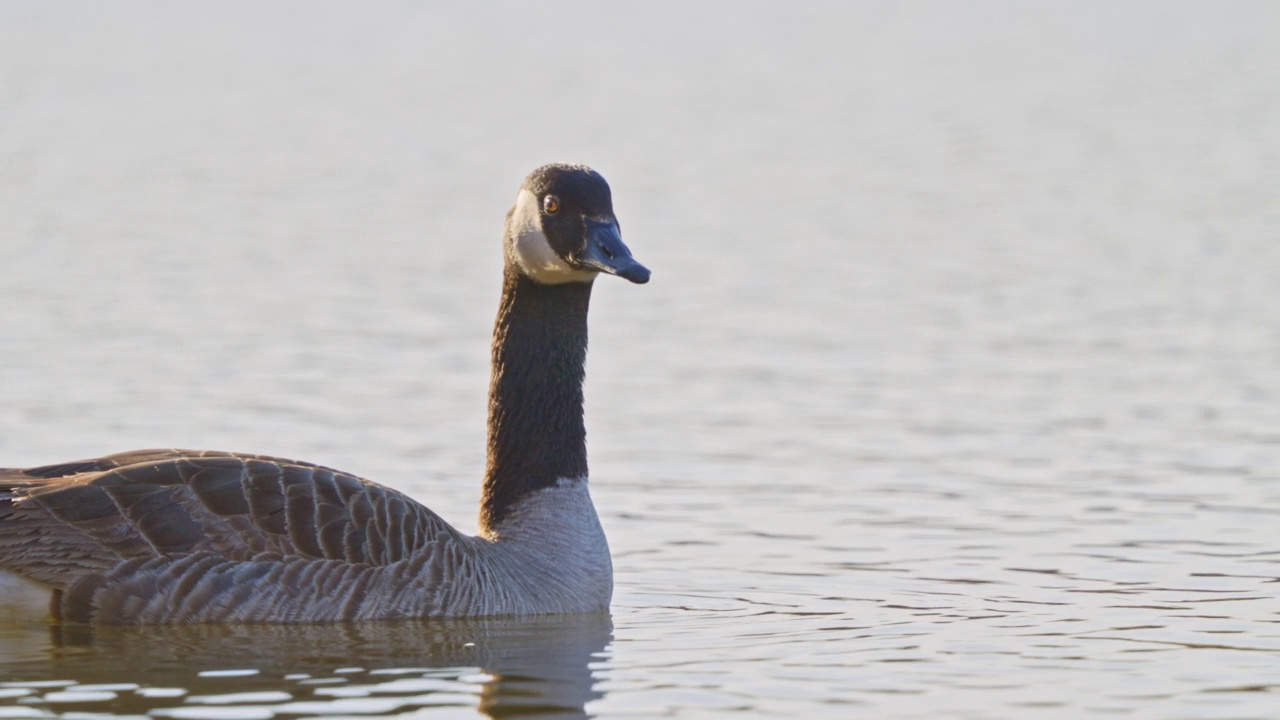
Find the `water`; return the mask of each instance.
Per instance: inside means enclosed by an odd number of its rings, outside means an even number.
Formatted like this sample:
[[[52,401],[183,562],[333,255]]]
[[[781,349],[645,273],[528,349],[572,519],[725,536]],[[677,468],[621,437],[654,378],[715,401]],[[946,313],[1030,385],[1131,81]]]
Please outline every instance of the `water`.
[[[466,10],[405,4],[6,4],[0,16],[0,465],[30,465],[156,445],[282,454],[333,465],[405,490],[472,531],[481,473],[488,333],[497,298],[500,224],[522,175],[546,160],[587,161],[611,179],[626,241],[656,275],[644,288],[602,279],[595,292],[587,392],[594,493],[614,550],[618,586],[611,618],[319,628],[70,629],[0,626],[0,716],[252,718],[307,715],[517,716],[528,711],[607,717],[1020,718],[1028,717],[1263,718],[1280,715],[1280,100],[1280,15],[1271,3],[968,4],[704,3],[612,8],[551,2]]]

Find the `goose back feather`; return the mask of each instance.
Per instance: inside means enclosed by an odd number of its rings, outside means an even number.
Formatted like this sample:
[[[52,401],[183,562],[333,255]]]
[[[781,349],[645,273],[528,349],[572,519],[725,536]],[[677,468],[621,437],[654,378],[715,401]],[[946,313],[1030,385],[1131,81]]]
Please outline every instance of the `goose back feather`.
[[[77,621],[133,618],[137,622],[257,620],[311,621],[359,618],[365,616],[432,616],[450,602],[438,593],[466,584],[468,540],[431,511],[402,494],[342,472],[311,464],[254,455],[176,450],[149,450],[120,454],[83,462],[0,473],[0,565],[10,566],[20,560],[26,577],[59,589],[50,608],[54,618]],[[417,608],[386,596],[385,588],[404,587],[406,576],[440,574],[450,568],[452,581],[427,582],[438,592],[419,596]],[[262,599],[246,604],[250,589]],[[288,608],[277,618],[272,608]]]

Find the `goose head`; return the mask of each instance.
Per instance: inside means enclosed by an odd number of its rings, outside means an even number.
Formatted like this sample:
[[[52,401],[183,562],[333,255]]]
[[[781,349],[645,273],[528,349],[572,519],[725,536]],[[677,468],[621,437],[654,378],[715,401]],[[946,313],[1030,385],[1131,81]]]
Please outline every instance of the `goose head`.
[[[621,238],[618,222],[613,211],[610,188],[599,173],[585,166],[565,164],[549,164],[534,170],[524,181],[507,219],[504,246],[507,264],[519,273],[540,284],[553,285],[574,282],[591,282],[600,272],[615,275],[638,284],[647,283],[651,272],[634,259]]]

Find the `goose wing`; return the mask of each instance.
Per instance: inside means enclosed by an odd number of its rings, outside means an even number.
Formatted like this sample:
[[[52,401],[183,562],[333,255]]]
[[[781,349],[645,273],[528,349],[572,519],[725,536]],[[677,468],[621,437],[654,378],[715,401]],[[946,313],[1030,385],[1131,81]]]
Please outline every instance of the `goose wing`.
[[[61,590],[85,575],[104,574],[126,562],[169,561],[192,556],[235,562],[271,556],[289,560],[326,560],[367,567],[391,565],[430,545],[460,538],[460,534],[427,508],[398,492],[343,472],[308,463],[256,455],[184,450],[142,450],[83,461],[18,470],[0,470],[0,567]]]

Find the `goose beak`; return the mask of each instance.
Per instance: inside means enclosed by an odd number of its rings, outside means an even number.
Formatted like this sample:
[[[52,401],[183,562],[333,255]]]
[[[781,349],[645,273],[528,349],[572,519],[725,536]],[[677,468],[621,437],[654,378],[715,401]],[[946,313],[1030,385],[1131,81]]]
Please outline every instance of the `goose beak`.
[[[650,271],[633,258],[629,250],[622,241],[617,223],[613,220],[604,221],[587,218],[585,222],[586,228],[586,241],[584,249],[577,258],[578,262],[585,267],[621,277],[637,284],[647,283],[650,277]]]

